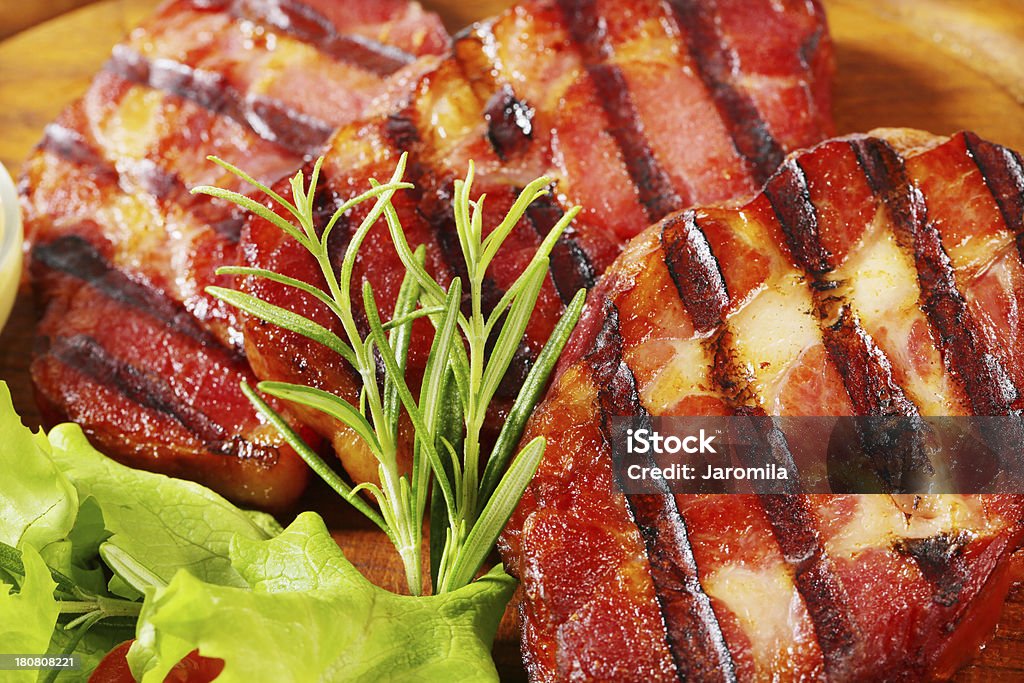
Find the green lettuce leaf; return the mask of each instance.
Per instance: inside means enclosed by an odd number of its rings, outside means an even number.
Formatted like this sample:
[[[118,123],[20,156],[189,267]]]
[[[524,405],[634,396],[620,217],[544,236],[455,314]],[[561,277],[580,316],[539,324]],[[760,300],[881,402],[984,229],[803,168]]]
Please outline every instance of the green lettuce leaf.
[[[303,512],[279,537],[259,543],[238,537],[230,549],[233,566],[249,585],[248,589],[208,584],[185,572],[178,573],[168,586],[150,592],[129,659],[134,675],[145,683],[160,681],[183,656],[197,647],[203,656],[224,659],[226,668],[217,681],[255,683],[289,680],[316,681],[400,681],[499,680],[489,653],[502,612],[514,589],[514,580],[498,568],[457,592],[427,597],[400,596],[374,586],[345,558],[317,514]]]
[[[270,514],[261,511],[248,509],[243,511],[250,520],[258,527],[262,530],[267,538],[272,538],[282,533],[284,529],[278,521]]]
[[[27,542],[39,549],[65,538],[73,527],[79,504],[76,490],[49,457],[49,444],[42,433],[34,434],[22,424],[14,408],[9,390],[5,383],[0,382],[0,456],[0,503],[0,541],[16,548]]]
[[[90,595],[142,600],[146,586],[163,586],[182,568],[206,581],[244,587],[248,585],[232,567],[228,555],[233,537],[255,540],[267,539],[281,529],[269,515],[240,510],[219,496],[196,484],[124,467],[93,449],[78,426],[66,425],[55,428],[47,438],[42,432],[35,434],[23,426],[15,410],[6,383],[0,381],[0,472],[0,542],[22,550],[25,577],[0,570],[0,580],[26,584],[23,592],[10,594],[10,586],[0,587],[0,647],[18,644],[14,652],[59,654],[71,645],[84,662],[81,672],[60,672],[57,681],[83,681],[109,650],[135,634],[131,622],[102,621],[75,643],[78,632],[56,627],[56,604],[49,570],[45,570],[46,587],[35,574],[41,563],[71,579],[78,588]],[[31,643],[15,633],[34,635]],[[28,680],[35,680],[36,672],[28,672]]]
[[[109,535],[105,528],[101,510],[94,498],[88,497],[82,500],[71,530],[65,539],[51,543],[40,551],[47,565],[61,574],[74,580],[75,585],[94,595],[104,594],[106,583],[99,556],[99,547]]]
[[[197,578],[210,583],[244,587],[246,583],[231,565],[228,554],[231,540],[237,536],[254,540],[265,540],[271,536],[261,523],[220,496],[197,484],[123,466],[95,450],[77,425],[65,424],[52,429],[49,436],[53,461],[72,483],[82,500],[92,496],[101,510],[105,528],[112,535],[98,548],[102,558],[127,585],[143,593],[147,587],[166,585],[180,568],[184,567]],[[113,584],[122,595],[125,587]]]
[[[47,650],[59,611],[54,595],[55,584],[43,559],[31,545],[26,544],[21,547],[21,559],[25,573],[17,593],[12,592],[13,585],[0,581],[0,652],[7,654],[42,654]],[[36,680],[38,671],[3,671],[3,680],[13,683]]]

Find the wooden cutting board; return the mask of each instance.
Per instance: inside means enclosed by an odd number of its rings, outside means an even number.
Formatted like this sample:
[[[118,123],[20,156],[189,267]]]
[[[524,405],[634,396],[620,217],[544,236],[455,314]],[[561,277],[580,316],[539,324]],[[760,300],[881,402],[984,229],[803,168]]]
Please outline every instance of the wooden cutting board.
[[[1024,0],[825,0],[837,54],[838,70],[835,94],[835,114],[839,133],[863,131],[880,126],[909,126],[946,134],[965,128],[1018,150],[1024,150]],[[155,0],[108,0],[68,13],[0,42],[0,160],[14,172],[40,137],[44,126],[71,100],[82,92],[107,56],[111,46],[152,9]],[[383,585],[399,586],[400,568],[385,541],[344,510],[341,503],[316,486],[303,504],[323,509],[342,546],[357,565]],[[1024,681],[1024,588],[1012,592],[995,637],[956,681]],[[22,294],[0,339],[0,377],[11,385],[16,405],[30,424],[38,422],[27,371],[34,320],[29,296]],[[440,12],[453,31],[508,4],[503,0],[426,0],[424,4]],[[497,649],[500,663],[508,678],[520,678],[513,637],[506,630]]]

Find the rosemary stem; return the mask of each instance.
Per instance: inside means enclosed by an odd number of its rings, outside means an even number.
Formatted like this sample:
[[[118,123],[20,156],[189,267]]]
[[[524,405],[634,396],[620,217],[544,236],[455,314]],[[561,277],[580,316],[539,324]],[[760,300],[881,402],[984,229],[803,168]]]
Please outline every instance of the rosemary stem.
[[[410,595],[419,597],[422,593],[422,571],[420,555],[420,544],[418,540],[414,539],[410,539],[411,540],[398,549],[403,562],[407,585]]]
[[[476,502],[478,487],[478,466],[480,455],[480,433],[482,426],[482,416],[474,414],[467,421],[467,431],[464,452],[464,470],[462,515],[471,525],[475,518]]]
[[[335,273],[327,249],[322,249],[315,255],[328,286],[332,297],[341,311],[339,318],[357,358],[361,360],[359,370],[368,405],[375,424],[384,427],[383,412],[375,372],[375,364],[363,341],[358,331],[352,312],[352,305],[350,283],[340,282]],[[381,442],[382,454],[394,453],[394,449],[389,430],[378,428],[378,438]],[[390,464],[393,469],[394,461],[392,457]]]
[[[401,510],[400,478],[395,467],[387,467],[382,465],[380,469],[382,476],[381,483],[385,499],[378,503],[383,507],[387,505],[390,509],[395,538],[395,547],[403,563],[408,588],[411,595],[418,596],[422,593],[421,563],[420,552],[422,530],[420,523],[410,519],[408,514]]]
[[[471,522],[475,516],[478,483],[478,470],[480,454],[480,435],[487,406],[480,406],[480,399],[487,341],[483,317],[475,312],[470,324],[474,332],[474,338],[470,340],[470,367],[469,408],[466,417],[466,435],[463,459],[464,476],[463,481],[463,516]]]

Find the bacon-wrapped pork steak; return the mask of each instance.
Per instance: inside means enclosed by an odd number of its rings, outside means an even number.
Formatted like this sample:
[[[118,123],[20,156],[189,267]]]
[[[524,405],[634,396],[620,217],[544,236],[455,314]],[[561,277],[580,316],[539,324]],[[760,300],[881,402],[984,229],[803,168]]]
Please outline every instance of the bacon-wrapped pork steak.
[[[294,172],[309,156],[318,153],[336,127],[365,115],[374,103],[402,93],[418,68],[417,56],[445,52],[450,42],[437,17],[404,0],[365,2],[354,0],[171,0],[121,44],[85,94],[53,122],[26,167],[22,184],[33,284],[43,312],[32,370],[38,401],[48,421],[75,419],[102,450],[132,465],[198,480],[243,503],[275,508],[294,500],[308,479],[305,465],[257,415],[239,389],[240,380],[255,381],[242,353],[237,312],[207,295],[205,285],[232,283],[213,274],[218,266],[237,263],[237,245],[244,215],[228,203],[188,194],[193,185],[212,184],[244,191],[237,180],[205,159],[217,154],[266,183]]]
[[[441,279],[463,274],[451,209],[452,182],[476,162],[476,194],[486,193],[484,230],[496,226],[523,186],[543,174],[553,178],[552,194],[533,205],[510,236],[486,283],[485,305],[494,305],[523,269],[547,233],[568,208],[579,203],[584,210],[557,244],[535,316],[498,397],[513,395],[564,306],[580,287],[590,287],[630,237],[671,211],[698,202],[726,200],[754,191],[776,168],[788,151],[819,142],[832,131],[830,110],[831,46],[823,12],[816,2],[648,0],[526,0],[494,18],[471,26],[456,38],[452,56],[421,76],[411,95],[380,116],[343,127],[332,140],[323,174],[326,185],[318,197],[325,217],[342,201],[367,188],[369,178],[389,178],[402,152],[410,155],[406,177],[417,189],[396,195],[395,205],[411,244],[427,244],[427,266]],[[250,321],[245,330],[247,354],[258,377],[322,387],[355,402],[359,378],[325,348],[259,321]],[[319,267],[303,249],[264,220],[251,221],[241,240],[245,263],[320,284]],[[386,314],[390,313],[404,271],[381,224],[360,251],[354,278],[370,280]],[[376,463],[352,432],[309,409],[300,416],[332,442],[356,480],[375,479]],[[332,326],[331,313],[308,296],[270,281],[249,279],[246,291]],[[339,256],[361,215],[355,211],[332,234]],[[430,344],[420,343],[411,348],[409,366],[414,374],[422,368]],[[418,320],[416,337],[430,339],[430,323]]]
[[[503,536],[502,557],[522,582],[523,647],[533,680],[740,680],[919,681],[950,675],[994,626],[1010,581],[1010,556],[1021,542],[1024,495],[623,495],[612,485],[611,416],[714,415],[1019,416],[1024,400],[1024,169],[1020,155],[966,132],[945,139],[910,131],[889,130],[832,141],[790,156],[759,193],[741,206],[698,208],[670,215],[632,241],[594,290],[550,392],[529,423],[526,438],[547,437],[545,459]]]

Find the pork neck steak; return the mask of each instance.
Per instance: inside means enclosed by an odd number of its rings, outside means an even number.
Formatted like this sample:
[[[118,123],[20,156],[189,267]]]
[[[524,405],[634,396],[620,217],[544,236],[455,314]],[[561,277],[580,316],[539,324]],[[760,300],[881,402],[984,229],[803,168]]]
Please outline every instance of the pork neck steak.
[[[421,76],[412,93],[389,112],[339,129],[330,145],[318,201],[323,216],[330,216],[339,203],[368,187],[369,178],[389,178],[402,152],[410,155],[406,177],[417,189],[396,194],[395,205],[411,244],[427,244],[427,267],[442,281],[464,274],[451,208],[453,178],[464,176],[470,159],[476,163],[476,194],[486,193],[484,230],[498,224],[522,186],[544,174],[553,178],[553,193],[533,205],[508,239],[485,284],[485,306],[494,305],[526,265],[548,231],[571,205],[583,205],[583,212],[557,244],[534,317],[498,397],[507,401],[513,395],[564,307],[579,288],[592,286],[629,238],[670,211],[698,202],[726,200],[752,192],[775,170],[787,151],[820,142],[832,130],[830,111],[831,46],[821,8],[814,2],[647,0],[528,0],[489,20],[473,25],[456,37],[452,56]],[[325,348],[272,326],[251,319],[245,328],[246,352],[258,377],[320,387],[355,403],[359,384],[356,375]],[[246,265],[266,268],[323,286],[316,261],[269,223],[250,220],[241,242]],[[354,279],[370,281],[386,316],[391,310],[404,272],[382,224],[371,233],[357,260]],[[309,409],[300,416],[332,442],[355,480],[373,480],[377,464],[352,432]],[[249,293],[338,329],[328,310],[309,296],[269,281],[250,279],[243,284]],[[416,322],[408,367],[414,376],[422,370],[429,347],[430,323]],[[350,231],[363,216],[356,210],[331,234],[339,260]],[[500,408],[489,416],[496,424],[504,417]]]
[[[208,183],[246,192],[237,179],[205,160],[207,155],[221,156],[267,184],[291,173],[325,144],[334,128],[366,114],[373,102],[402,94],[418,68],[417,56],[447,51],[450,42],[437,17],[404,0],[378,2],[307,0],[175,0],[167,3],[120,45],[84,96],[59,115],[26,165],[21,186],[33,285],[42,313],[32,371],[38,401],[49,423],[72,418],[101,450],[129,464],[200,481],[245,504],[276,508],[295,499],[308,479],[305,465],[256,414],[239,389],[240,381],[256,382],[242,354],[240,322],[233,310],[204,293],[208,284],[232,285],[231,279],[215,276],[217,266],[237,263],[237,244],[244,216],[228,203],[188,194],[189,187]]]
[[[609,417],[617,415],[1018,415],[1022,405],[1024,342],[1024,168],[1019,155],[966,132],[947,138],[893,130],[831,141],[789,157],[758,195],[736,208],[698,208],[670,215],[632,241],[594,290],[552,386],[523,438],[546,437],[545,459],[501,540],[502,557],[522,582],[523,649],[533,680],[924,680],[951,674],[993,628],[1010,581],[1009,559],[1021,541],[1024,496],[622,495],[613,488]]]

